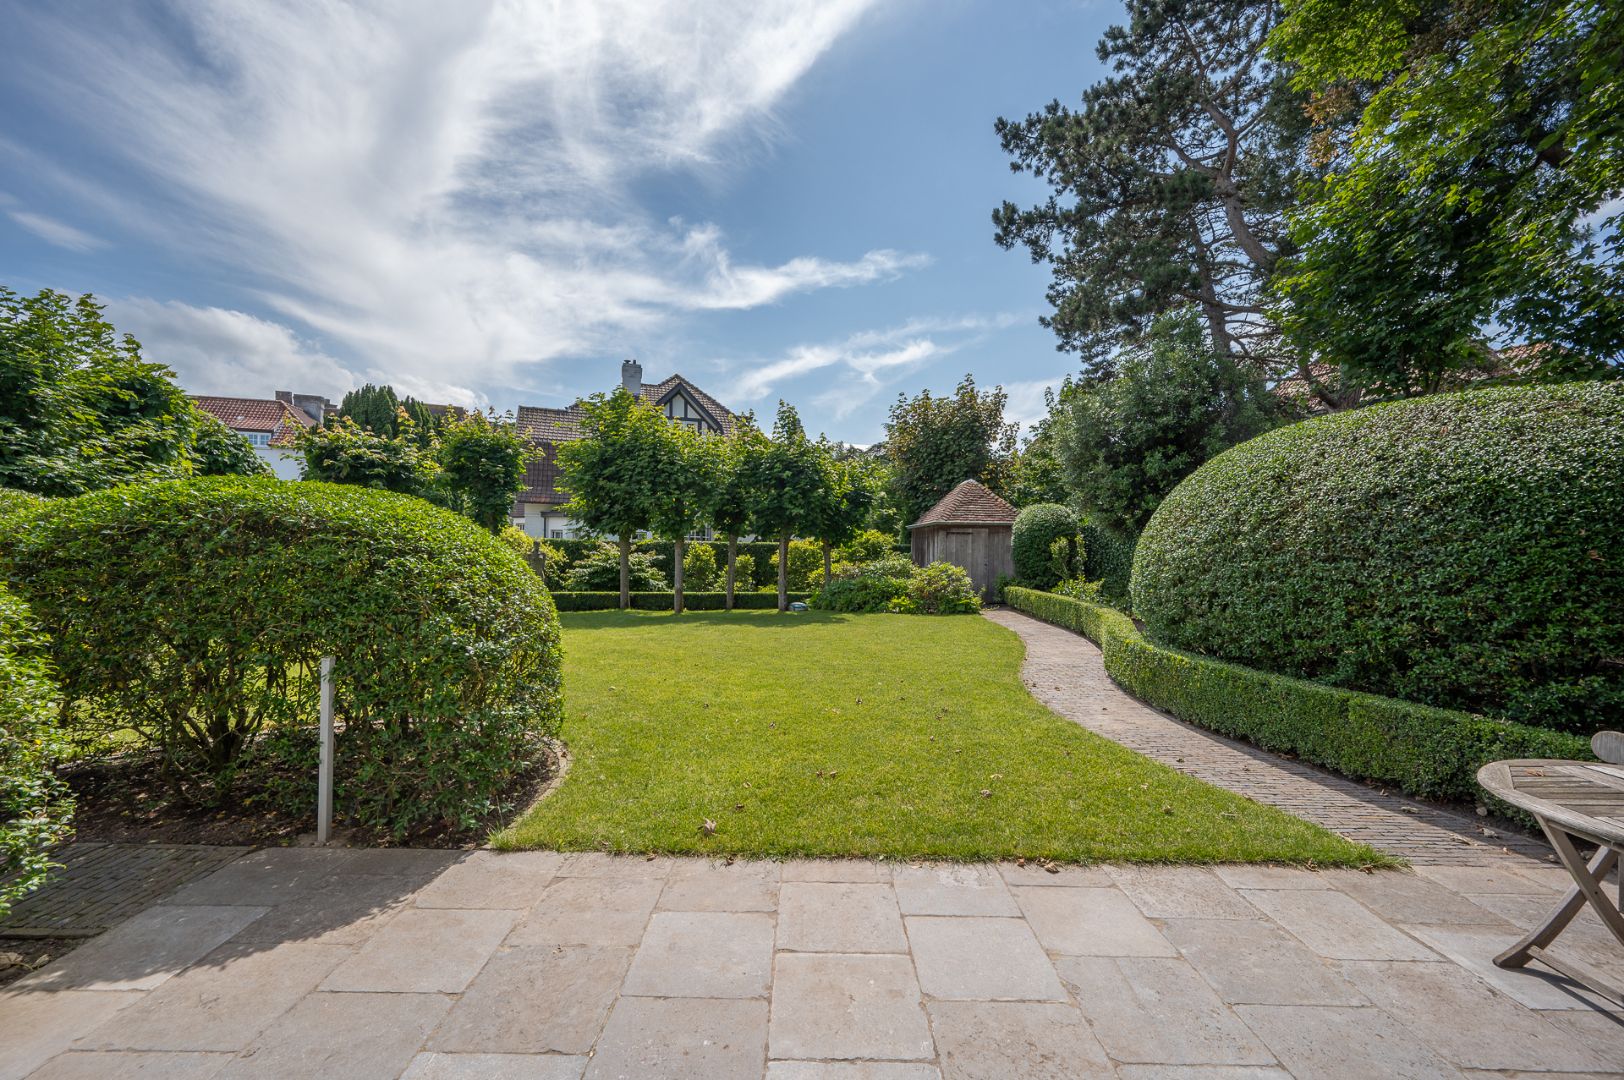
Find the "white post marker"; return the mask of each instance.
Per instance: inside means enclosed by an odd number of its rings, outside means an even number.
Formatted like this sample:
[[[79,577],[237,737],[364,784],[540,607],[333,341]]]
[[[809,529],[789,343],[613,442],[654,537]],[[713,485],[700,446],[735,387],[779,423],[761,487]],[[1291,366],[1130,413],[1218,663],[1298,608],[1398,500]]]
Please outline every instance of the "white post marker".
[[[333,678],[334,656],[322,657],[320,664],[320,729],[317,830],[316,841],[319,846],[328,843],[332,810],[333,732]]]

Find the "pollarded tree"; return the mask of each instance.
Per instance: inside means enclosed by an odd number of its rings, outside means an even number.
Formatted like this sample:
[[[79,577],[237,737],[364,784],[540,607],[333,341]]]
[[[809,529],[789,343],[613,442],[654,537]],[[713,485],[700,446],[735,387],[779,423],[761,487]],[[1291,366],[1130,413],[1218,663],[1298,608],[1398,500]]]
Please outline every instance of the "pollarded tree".
[[[753,481],[753,458],[766,450],[767,439],[756,425],[753,415],[748,414],[737,419],[734,430],[721,444],[719,465],[720,473],[714,502],[711,509],[711,525],[726,538],[727,546],[725,587],[726,595],[726,609],[731,611],[734,606],[738,539],[750,526],[756,499],[750,485]]]
[[[992,215],[1001,247],[1025,246],[1035,261],[1053,263],[1049,296],[1055,311],[1045,319],[1065,347],[1082,353],[1087,374],[1109,370],[1114,349],[1144,333],[1155,316],[1177,306],[1197,305],[1217,350],[1270,371],[1282,362],[1277,329],[1264,313],[1264,288],[1289,244],[1284,213],[1305,170],[1309,124],[1301,109],[1306,97],[1264,53],[1265,41],[1281,17],[1275,0],[1127,0],[1128,25],[1110,27],[1096,49],[1115,74],[1087,88],[1077,110],[1054,102],[1019,123],[1000,118],[995,126],[1015,172],[1029,172],[1053,187],[1048,200],[1025,210],[1008,201]]]
[[[822,544],[824,587],[829,586],[832,575],[832,552],[834,547],[849,542],[859,534],[868,522],[875,498],[875,484],[871,469],[863,457],[837,458],[821,439],[817,445],[826,458],[824,465],[828,481],[817,499],[814,518],[807,531]]]
[[[926,391],[911,400],[901,395],[893,405],[886,425],[886,453],[892,469],[891,484],[906,525],[918,520],[921,515],[964,479],[975,479],[1001,495],[1010,461],[1015,451],[1017,425],[1004,422],[1005,394],[1001,388],[979,393],[972,376],[967,374],[951,396],[936,397]]]
[[[658,471],[659,487],[650,527],[655,535],[673,542],[673,612],[681,614],[684,602],[684,561],[687,536],[704,526],[711,517],[723,471],[723,440],[699,433],[687,424],[668,423]]]
[[[460,512],[496,535],[509,523],[515,497],[524,489],[526,466],[537,451],[517,430],[510,415],[500,417],[493,411],[487,414],[471,412],[448,421],[442,428],[435,452],[448,501]]]
[[[789,541],[795,533],[806,531],[815,520],[819,498],[828,482],[825,455],[807,438],[795,408],[780,400],[771,440],[759,452],[748,459],[745,484],[754,494],[752,517],[757,534],[778,538],[778,611],[787,611],[787,581]]]
[[[637,532],[649,529],[659,506],[662,478],[658,472],[666,456],[671,423],[661,412],[619,388],[611,396],[595,395],[583,402],[583,438],[562,444],[557,451],[561,486],[571,496],[564,510],[592,532],[617,537],[620,555],[620,606],[630,608],[630,559],[632,539]]]

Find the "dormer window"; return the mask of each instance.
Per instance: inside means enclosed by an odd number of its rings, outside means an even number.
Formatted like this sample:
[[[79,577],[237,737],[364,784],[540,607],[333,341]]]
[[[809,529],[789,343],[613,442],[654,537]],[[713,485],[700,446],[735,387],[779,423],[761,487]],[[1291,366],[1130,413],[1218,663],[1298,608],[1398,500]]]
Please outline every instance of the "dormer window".
[[[665,403],[665,413],[671,419],[689,426],[702,433],[712,426],[703,412],[683,394],[678,393]]]

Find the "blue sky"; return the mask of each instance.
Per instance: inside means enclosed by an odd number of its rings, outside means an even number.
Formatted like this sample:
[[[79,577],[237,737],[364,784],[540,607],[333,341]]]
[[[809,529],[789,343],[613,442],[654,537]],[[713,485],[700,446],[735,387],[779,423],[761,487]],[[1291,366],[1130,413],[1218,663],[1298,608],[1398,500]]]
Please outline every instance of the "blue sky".
[[[0,281],[19,291],[90,292],[193,392],[264,396],[279,388],[336,395],[364,381],[386,381],[426,399],[490,405],[557,404],[615,384],[621,357],[638,356],[650,381],[679,370],[733,407],[769,417],[780,396],[799,406],[808,428],[862,444],[876,439],[897,392],[949,391],[965,372],[1009,390],[1013,418],[1039,416],[1043,389],[1075,367],[1039,323],[1048,271],[994,245],[989,213],[1004,198],[1034,202],[1043,192],[1009,170],[991,127],[997,115],[1022,116],[1055,97],[1072,102],[1101,72],[1092,47],[1121,9],[1114,3],[873,0],[398,2],[326,6],[292,3],[0,3]]]

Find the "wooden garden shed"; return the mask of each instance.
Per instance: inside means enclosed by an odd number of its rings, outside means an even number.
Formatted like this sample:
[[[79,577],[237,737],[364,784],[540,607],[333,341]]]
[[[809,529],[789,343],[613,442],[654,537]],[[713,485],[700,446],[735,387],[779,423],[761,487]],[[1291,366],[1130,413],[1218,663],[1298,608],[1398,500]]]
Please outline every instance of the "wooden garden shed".
[[[921,566],[940,560],[963,567],[985,599],[1000,575],[1013,576],[1012,545],[1012,528],[1017,512],[1013,506],[976,481],[964,480],[910,526],[912,560]]]

